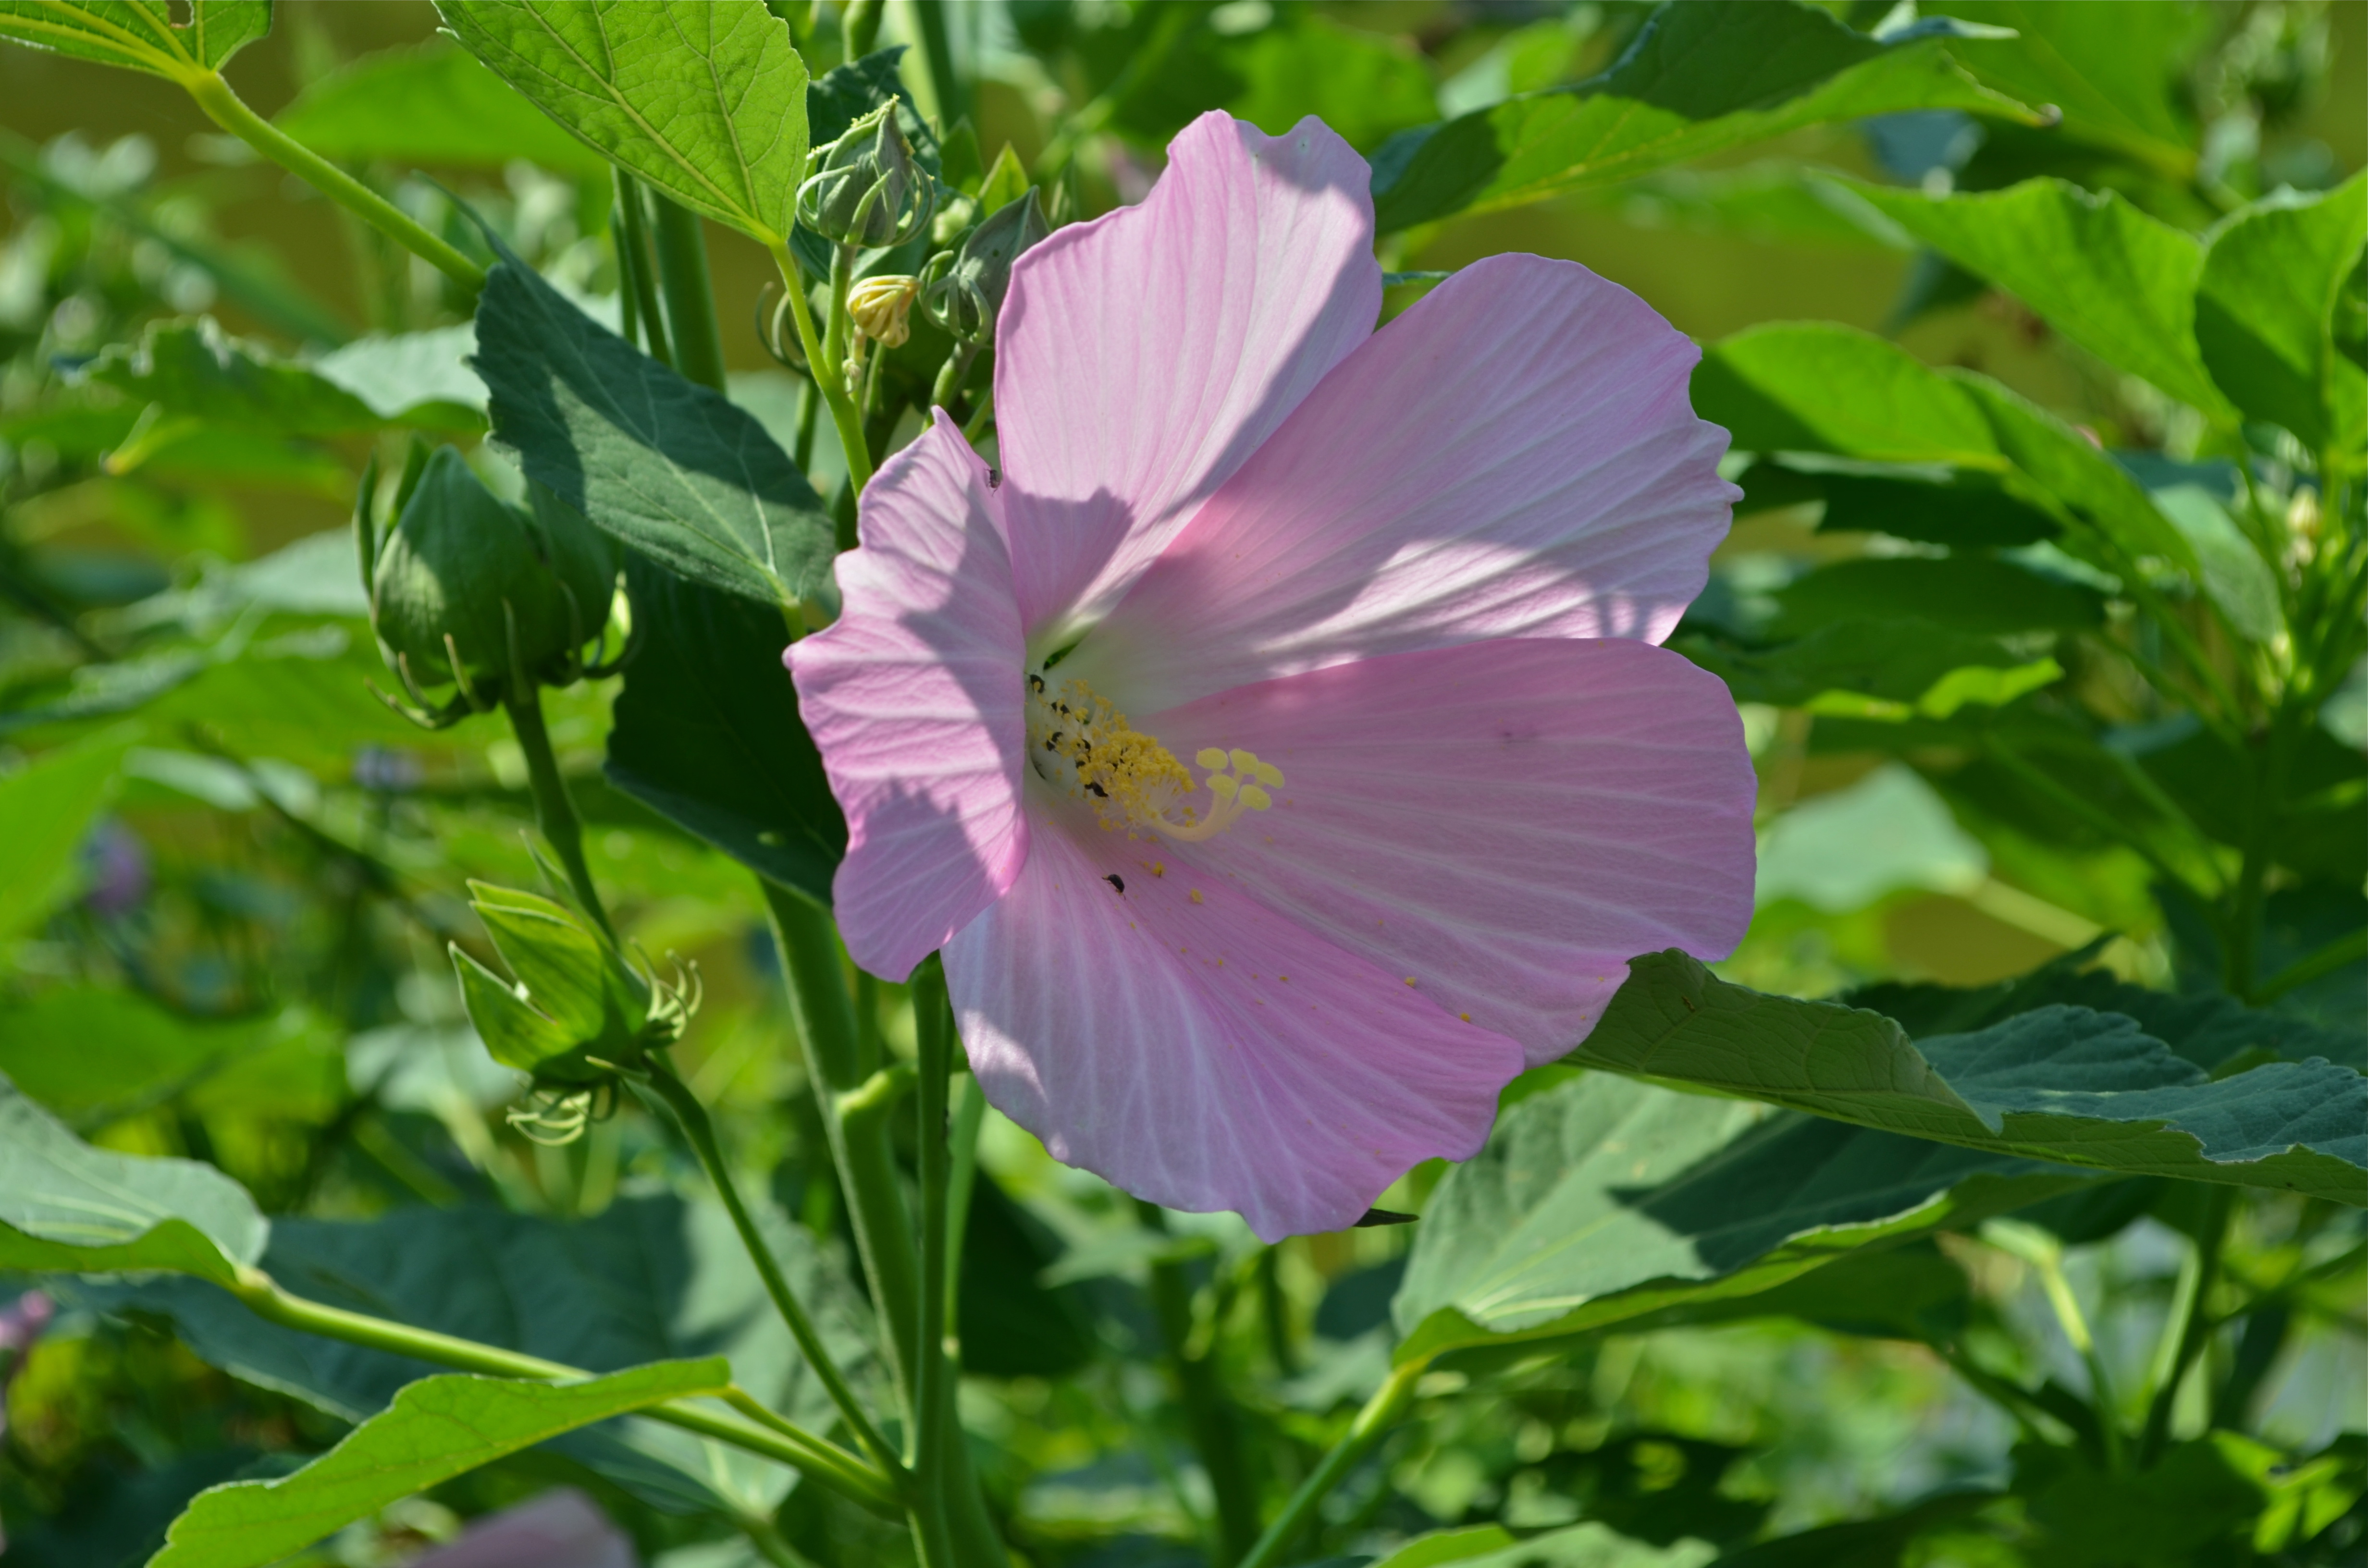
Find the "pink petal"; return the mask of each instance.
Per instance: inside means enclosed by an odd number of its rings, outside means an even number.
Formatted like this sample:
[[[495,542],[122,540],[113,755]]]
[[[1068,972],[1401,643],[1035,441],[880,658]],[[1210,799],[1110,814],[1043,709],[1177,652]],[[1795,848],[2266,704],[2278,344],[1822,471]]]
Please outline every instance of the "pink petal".
[[[848,824],[848,849],[833,882],[836,915],[849,954],[868,971],[898,980],[1008,889],[1029,853],[1019,792],[1024,744],[1023,646],[999,502],[982,463],[944,416],[882,468],[861,499],[860,548],[837,562],[844,609],[835,624],[787,650],[803,716]]]
[[[1167,168],[1144,203],[1057,233],[1018,261],[999,322],[995,394],[1021,612],[1031,631],[1079,607],[1088,618],[1111,602],[1198,506],[1232,474],[1334,365],[1371,334],[1381,305],[1367,165],[1337,134],[1311,117],[1280,138],[1210,112],[1174,139]]]
[[[1365,661],[1235,689],[1143,721],[1178,756],[1210,746],[1247,748],[1285,774],[1272,807],[1192,847],[1197,859],[1269,907],[1417,984],[1435,1004],[1520,1042],[1531,1064],[1564,1054],[1588,1033],[1635,954],[1674,946],[1708,960],[1727,955],[1752,915],[1755,778],[1733,702],[1722,683],[1673,653],[1634,641],[1501,641]]]
[[[1151,710],[1253,681],[1361,658],[1510,636],[1665,638],[1705,581],[1707,554],[1726,531],[1735,490],[1715,473],[1728,436],[1691,413],[1687,384],[1699,350],[1637,297],[1572,263],[1506,254],[1467,266],[1341,363],[1192,520],[1074,657],[1097,687]]]
[[[1484,1142],[1501,1088],[1522,1066],[1514,1042],[1442,1012],[1397,978],[1257,903],[1224,875],[1197,874],[1181,856],[1069,821],[1067,805],[1030,801],[1036,829],[1029,864],[1008,895],[945,948],[946,971],[972,1065],[990,1101],[1042,1139],[1053,1154],[1172,1209],[1239,1211],[1261,1238],[1341,1228],[1356,1220],[1392,1180],[1426,1157],[1468,1158]],[[1120,875],[1124,893],[1101,879]]]

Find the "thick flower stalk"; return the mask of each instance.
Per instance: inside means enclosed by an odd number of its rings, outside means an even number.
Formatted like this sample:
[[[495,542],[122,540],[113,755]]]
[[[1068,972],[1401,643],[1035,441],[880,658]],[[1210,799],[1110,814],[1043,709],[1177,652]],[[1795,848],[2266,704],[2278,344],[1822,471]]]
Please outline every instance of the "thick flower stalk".
[[[1715,472],[1726,437],[1689,408],[1692,346],[1634,296],[1573,264],[1508,255],[1468,266],[1383,330],[1366,164],[1315,119],[1277,139],[1214,114],[1185,130],[1144,203],[1055,233],[1017,262],[999,325],[996,382],[1000,472],[987,469],[944,418],[883,467],[861,502],[860,549],[841,559],[842,618],[789,653],[801,704],[850,827],[835,903],[848,949],[867,971],[897,978],[939,947],[969,1056],[986,1096],[1064,1158],[1172,1209],[1238,1210],[1263,1237],[1345,1226],[1414,1163],[1475,1153],[1508,1080],[1585,1037],[1637,952],[1668,947],[1723,957],[1751,909],[1753,778],[1735,710],[1720,682],[1657,646],[1701,585],[1736,493]]]

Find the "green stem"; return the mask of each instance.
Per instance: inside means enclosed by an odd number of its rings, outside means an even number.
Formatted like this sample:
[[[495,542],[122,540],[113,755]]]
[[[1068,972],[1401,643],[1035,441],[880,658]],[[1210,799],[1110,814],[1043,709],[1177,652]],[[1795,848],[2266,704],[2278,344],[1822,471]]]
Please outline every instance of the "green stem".
[[[2050,1422],[2060,1425],[2060,1419],[2050,1413],[2019,1385],[1981,1367],[1962,1346],[1952,1344],[1938,1347],[1944,1361],[1973,1389],[1991,1400],[2013,1418],[2028,1438],[2041,1442],[2049,1441]]]
[[[620,268],[620,291],[628,319],[626,338],[632,339],[632,320],[637,317],[645,350],[652,358],[671,368],[675,360],[657,301],[647,237],[646,206],[641,185],[620,168],[614,176],[620,226],[611,236]]]
[[[847,60],[850,62],[874,51],[882,18],[883,0],[848,0],[841,17]]]
[[[994,400],[991,389],[981,396],[970,419],[963,427],[963,435],[966,441],[975,447],[994,416]]]
[[[2334,972],[2352,963],[2368,959],[2368,927],[2344,934],[2278,971],[2253,988],[2252,1000],[2258,1005],[2265,1005],[2293,990]]]
[[[1289,1310],[1280,1275],[1280,1245],[1268,1245],[1258,1257],[1257,1269],[1261,1314],[1277,1375],[1286,1379],[1296,1376],[1298,1369],[1292,1338]]]
[[[960,1336],[959,1302],[962,1262],[967,1224],[975,1181],[978,1140],[987,1103],[974,1078],[964,1074],[956,1092],[951,1137],[951,1164],[948,1181],[945,1283],[945,1331],[950,1346],[958,1346]]]
[[[858,1047],[858,1021],[848,997],[839,944],[828,913],[803,897],[760,877],[758,881],[783,970],[793,1027],[814,1080],[817,1096],[826,1099],[831,1091],[850,1089],[865,1076]]]
[[[918,1260],[911,1215],[905,1203],[888,1134],[888,1115],[915,1080],[912,1067],[899,1063],[881,1069],[856,1089],[835,1099],[841,1177],[848,1193],[860,1254],[888,1332],[886,1346],[902,1403],[908,1411],[916,1408],[918,1317],[916,1298]]]
[[[1322,1501],[1384,1437],[1403,1413],[1428,1362],[1422,1358],[1396,1368],[1352,1421],[1348,1432],[1327,1453],[1240,1562],[1237,1568],[1275,1568],[1284,1551],[1291,1547],[1315,1517]]]
[[[706,1109],[661,1055],[648,1057],[648,1085],[673,1114],[725,1208],[766,1289],[807,1361],[859,1442],[890,1476],[902,1480],[901,1468],[894,1451],[860,1405],[782,1272],[771,1250],[740,1197]]]
[[[949,129],[969,113],[967,85],[961,81],[955,69],[946,17],[951,6],[942,0],[908,0],[910,21],[921,39],[920,62],[925,68],[934,108],[941,125]]]
[[[2234,1190],[2225,1187],[2213,1189],[2205,1199],[2204,1218],[2191,1260],[2192,1269],[2182,1279],[2184,1311],[2179,1313],[2178,1335],[2169,1361],[2150,1401],[2138,1445],[2136,1462],[2141,1470],[2152,1467],[2167,1443],[2180,1390],[2208,1340],[2213,1325],[2209,1304],[2234,1208]]]
[[[951,1369],[945,1348],[945,1289],[949,1146],[948,1079],[951,1068],[952,1026],[940,967],[930,961],[915,977],[911,986],[916,1033],[916,1159],[920,1206],[914,1421],[911,1430],[912,1466],[923,1481],[922,1507],[916,1514],[920,1528],[936,1531],[939,1559],[951,1562],[945,1509],[949,1441],[959,1440],[953,1419]]]
[[[2090,1403],[2097,1415],[2104,1464],[2109,1472],[2119,1472],[2124,1468],[2124,1436],[2111,1382],[2083,1312],[2063,1270],[2060,1251],[2051,1245],[2024,1250],[2020,1254],[2035,1267],[2055,1316],[2088,1370],[2090,1382]]]
[[[2192,882],[2119,818],[2062,785],[1993,735],[1986,738],[1986,748],[1994,759],[2046,798],[2106,836],[2135,850],[2167,881],[2195,892]]]
[[[1220,1568],[1241,1562],[1258,1539],[1258,1494],[1245,1464],[1237,1422],[1219,1377],[1212,1346],[1194,1353],[1192,1292],[1182,1262],[1163,1259],[1150,1265],[1150,1295],[1161,1327],[1183,1413],[1212,1491],[1217,1514],[1213,1562]],[[1158,1207],[1138,1199],[1136,1209],[1148,1228],[1165,1232],[1165,1215]]]
[[[839,439],[852,492],[860,495],[873,472],[859,416],[848,396],[838,367],[843,347],[835,357],[827,345],[818,337],[806,298],[803,272],[786,243],[772,251],[788,297],[788,308],[815,386],[820,391]],[[843,319],[843,296],[834,292],[835,313]]]
[[[659,286],[666,304],[666,324],[677,369],[687,378],[722,392],[725,388],[724,358],[701,222],[697,214],[653,190],[649,195],[655,216],[655,235]]]
[[[245,104],[218,73],[210,72],[183,82],[193,99],[215,123],[318,189],[336,204],[383,233],[472,293],[482,290],[486,275],[474,262],[356,179],[273,127]]]
[[[978,352],[978,345],[962,344],[949,354],[933,383],[930,398],[932,406],[950,410],[966,381]]]
[[[560,859],[576,900],[613,947],[617,937],[584,856],[580,824],[553,753],[541,711],[539,687],[529,684],[523,696],[506,695],[503,703],[526,761],[540,833]]]
[[[532,1381],[575,1381],[595,1375],[575,1367],[316,1302],[289,1293],[260,1270],[246,1267],[226,1290],[260,1318],[281,1326],[466,1371]],[[764,1410],[752,1397],[734,1388],[725,1397],[728,1404],[759,1418],[738,1418],[683,1402],[670,1402],[642,1411],[642,1415],[787,1464],[876,1513],[894,1517],[901,1506],[888,1477],[859,1457]]]
[[[2253,1002],[2268,875],[2273,856],[2272,835],[2285,812],[2289,748],[2294,715],[2290,706],[2282,704],[2271,717],[2260,751],[2252,759],[2240,866],[2227,926],[2223,934],[2225,989],[2248,1002]]]

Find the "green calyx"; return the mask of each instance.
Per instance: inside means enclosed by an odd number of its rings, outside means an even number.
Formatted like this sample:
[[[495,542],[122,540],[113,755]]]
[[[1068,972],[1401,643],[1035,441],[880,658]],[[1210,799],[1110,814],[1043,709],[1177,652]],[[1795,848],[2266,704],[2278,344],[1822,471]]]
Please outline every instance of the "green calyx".
[[[935,182],[916,160],[896,117],[897,103],[893,101],[860,119],[821,153],[821,167],[800,186],[795,209],[799,224],[835,243],[882,249],[903,243],[926,227],[936,207]]]
[[[983,346],[993,342],[996,323],[1017,257],[1051,233],[1033,187],[1023,195],[1000,208],[972,230],[956,251],[933,257],[923,278],[921,303],[925,316],[962,342]]]
[[[397,494],[393,527],[373,543],[365,526],[364,551],[373,623],[382,652],[414,695],[457,685],[472,707],[487,706],[529,683],[565,685],[584,673],[581,650],[605,628],[619,564],[612,546],[577,513],[538,485],[529,508],[510,505],[493,494],[452,446],[424,456],[416,446]]]

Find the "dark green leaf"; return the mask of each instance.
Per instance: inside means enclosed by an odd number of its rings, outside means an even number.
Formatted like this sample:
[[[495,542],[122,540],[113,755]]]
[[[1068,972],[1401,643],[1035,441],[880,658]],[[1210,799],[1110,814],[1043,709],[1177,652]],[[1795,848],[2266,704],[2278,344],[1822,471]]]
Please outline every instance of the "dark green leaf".
[[[2123,1016],[2058,1006],[2018,1015],[1977,1032],[1926,1038],[1919,1051],[1896,1022],[1870,1011],[1762,994],[1715,979],[1696,960],[1673,951],[1632,960],[1631,975],[1599,1026],[1566,1061],[1770,1100],[1828,1117],[1976,1149],[2129,1173],[2279,1187],[2368,1208],[2368,1077],[2329,1062],[2272,1063],[2216,1082]]]
[[[154,1568],[263,1568],[391,1503],[526,1448],[609,1418],[671,1400],[723,1393],[733,1379],[723,1358],[652,1364],[575,1382],[546,1384],[458,1374],[428,1378],[402,1390],[389,1409],[365,1422],[328,1452],[284,1480],[233,1483],[201,1493],[167,1532],[167,1548],[150,1561]]]
[[[847,838],[844,822],[803,723],[780,654],[789,639],[779,614],[631,561],[626,573],[641,641],[616,701],[606,769],[613,785],[761,874],[825,903]]]
[[[2021,105],[1977,85],[1930,36],[1886,45],[1846,27],[1821,9],[1792,0],[1701,0],[1661,7],[1616,65],[1587,84],[1515,97],[1487,109],[1395,136],[1373,158],[1377,224],[1386,233],[1469,211],[1486,211],[1611,181],[1809,125],[1906,110],[1952,108],[2032,119]]]
[[[835,530],[804,478],[753,416],[717,392],[691,382],[599,326],[523,265],[508,259],[493,267],[479,307],[477,369],[491,391],[495,438],[515,450],[527,474],[610,535],[683,576],[768,604],[790,608],[825,587],[835,550]]]
[[[2043,669],[2006,653],[1995,641],[1929,622],[1902,619],[1835,619],[1797,641],[1765,650],[1743,651],[1727,648],[1705,637],[1683,636],[1673,645],[1695,663],[1720,676],[1738,700],[1876,715],[1865,705],[1819,702],[1830,694],[1845,694],[1942,719],[1968,701],[1992,702],[2023,681],[2043,685],[2062,674],[2049,660]]]
[[[2209,9],[2169,0],[2126,0],[2108,6],[2063,5],[2043,0],[1937,0],[1921,10],[2011,31],[2014,36],[1964,40],[1952,47],[1981,80],[2027,103],[2054,105],[2063,118],[2050,137],[2069,138],[2113,149],[2170,180],[2185,183],[2196,168],[2195,128],[2180,110],[2178,92],[2190,62],[2214,33]]]
[[[806,69],[783,23],[757,0],[674,0],[575,5],[551,0],[441,0],[440,12],[456,36],[481,60],[586,144],[681,203],[774,248],[786,244],[807,153]]]
[[[1715,1568],[1898,1568],[1904,1551],[1924,1532],[1968,1516],[1999,1500],[2000,1494],[1969,1490],[1941,1494],[1897,1513],[1812,1529],[1753,1545],[1719,1558]]]
[[[1929,471],[1885,471],[1871,467],[1808,470],[1762,460],[1747,471],[1738,482],[1746,493],[1736,513],[1821,502],[1818,532],[1879,532],[1895,538],[1966,549],[2012,547],[2053,538],[2059,531],[2056,520],[1985,475],[1973,474],[1939,483]]]
[[[1393,1313],[1402,1333],[1401,1361],[1454,1347],[1568,1335],[1670,1309],[1753,1295],[1852,1252],[1999,1212],[2084,1182],[2081,1174],[1991,1152],[1976,1153],[1771,1113],[1748,1102],[1681,1095],[1592,1074],[1525,1100],[1504,1116],[1481,1155],[1451,1171],[1429,1203]]]
[[[421,45],[385,50],[352,61],[308,85],[273,121],[279,129],[317,153],[335,159],[499,169],[519,157],[575,177],[604,177],[609,165],[463,50],[439,38]]]
[[[228,1284],[263,1252],[269,1227],[245,1189],[213,1167],[188,1160],[143,1158],[94,1148],[82,1142],[6,1079],[0,1077],[0,1270],[74,1272],[171,1270]]]
[[[2195,312],[2194,334],[2212,375],[2249,418],[2284,426],[2314,449],[2334,444],[2355,451],[2368,437],[2368,370],[2336,348],[2334,312],[2345,278],[2358,267],[2368,235],[2368,175],[2357,175],[2335,190],[2305,197],[2284,191],[2234,216],[2214,233],[2206,251]]]
[[[238,49],[268,33],[271,23],[271,0],[187,0],[188,23],[176,23],[169,0],[0,0],[0,37],[65,55],[150,73],[187,84],[220,68]]]
[[[1997,192],[1933,198],[1862,183],[1850,187],[1920,242],[2016,296],[2066,337],[2119,369],[2139,376],[2181,401],[2221,419],[2235,414],[2205,369],[2192,329],[2203,251],[2192,236],[2150,218],[2113,192],[2091,193],[2059,179],[2042,177]]]
[[[1308,115],[1315,116],[1360,150],[1370,150],[1394,133],[1434,120],[1439,112],[1429,70],[1417,51],[1324,17],[1292,10],[1279,13],[1271,26],[1229,35],[1203,27],[1188,32],[1169,48],[1156,71],[1143,73],[1112,110],[1111,128],[1150,146],[1161,146],[1199,113],[1219,108],[1277,136]]]
[[[2103,620],[2102,599],[2092,588],[2041,574],[2007,561],[1977,557],[1878,557],[1840,562],[1811,572],[1779,591],[1777,631],[1797,635],[1839,622],[1878,617],[1921,620],[1957,633],[1997,635],[2033,630],[2075,630],[2099,626]]]

